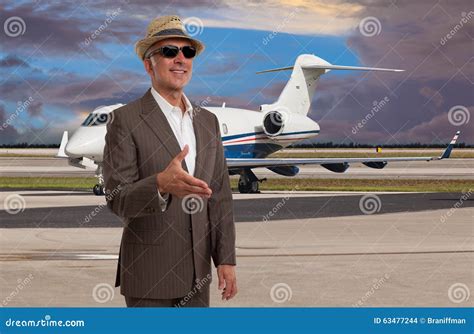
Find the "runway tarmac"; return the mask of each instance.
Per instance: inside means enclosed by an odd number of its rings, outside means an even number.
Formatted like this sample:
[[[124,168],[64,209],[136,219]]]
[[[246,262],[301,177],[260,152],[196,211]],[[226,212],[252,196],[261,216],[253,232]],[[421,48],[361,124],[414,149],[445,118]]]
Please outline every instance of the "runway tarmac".
[[[17,195],[21,196],[24,203],[24,210],[19,214],[9,214],[6,210],[0,211],[0,228],[62,228],[85,227],[122,227],[122,221],[105,207],[105,199],[94,195],[88,192],[74,191],[1,191],[0,196],[0,203],[7,202],[9,196]],[[256,195],[234,194],[234,216],[236,222],[253,222],[264,221],[270,223],[281,220],[300,220],[316,218],[355,216],[364,214],[362,206],[365,193],[337,193],[329,194],[314,192],[300,192],[289,194],[282,192],[272,192],[262,196]],[[403,212],[407,213],[443,209],[450,209],[456,203],[460,201],[463,194],[457,193],[377,193],[374,203],[378,206],[377,214]],[[463,206],[467,208],[474,207],[474,195],[463,202]],[[89,217],[94,213],[93,220]]]
[[[390,163],[383,170],[376,170],[365,166],[361,164],[354,164],[344,173],[333,173],[320,166],[302,166],[296,178],[384,178],[388,179],[398,178],[405,179],[409,178],[428,179],[466,179],[470,180],[474,179],[474,159],[448,159],[446,160],[426,162],[422,161]],[[0,157],[0,176],[17,177],[43,177],[47,176],[68,177],[94,176],[94,169],[80,169],[75,167],[69,166],[66,160],[48,157],[38,157],[34,158],[26,157]],[[282,177],[266,169],[254,169],[255,172],[258,177]]]
[[[260,194],[234,194],[237,241],[238,282],[240,291],[236,298],[229,302],[220,301],[215,273],[211,291],[211,305],[216,307],[261,306],[277,307],[308,306],[424,306],[472,307],[474,303],[470,295],[474,288],[474,193],[406,193],[388,194],[299,192],[295,193],[268,192]],[[0,279],[1,283],[0,302],[5,306],[89,306],[96,307],[125,306],[124,299],[113,286],[117,257],[122,230],[120,220],[107,211],[103,200],[86,192],[26,191],[0,191],[0,204],[13,196],[25,206],[15,214],[0,210]],[[375,204],[375,212],[367,203],[368,198]]]

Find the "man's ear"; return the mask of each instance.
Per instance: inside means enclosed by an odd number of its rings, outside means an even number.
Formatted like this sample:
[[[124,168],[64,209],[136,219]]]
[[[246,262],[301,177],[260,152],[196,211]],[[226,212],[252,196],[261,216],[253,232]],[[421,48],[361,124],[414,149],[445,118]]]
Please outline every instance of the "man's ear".
[[[146,71],[149,75],[152,75],[153,71],[152,66],[151,59],[147,58],[149,59],[144,59],[143,64],[144,62],[144,67]]]

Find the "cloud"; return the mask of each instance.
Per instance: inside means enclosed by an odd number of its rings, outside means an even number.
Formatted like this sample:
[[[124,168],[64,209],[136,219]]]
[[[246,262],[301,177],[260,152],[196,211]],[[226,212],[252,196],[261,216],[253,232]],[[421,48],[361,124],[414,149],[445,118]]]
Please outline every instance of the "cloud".
[[[19,134],[18,132],[12,123],[14,120],[12,116],[8,117],[5,109],[4,105],[0,104],[0,144],[3,144],[16,143],[18,138],[19,138]]]
[[[347,46],[359,56],[363,65],[407,69],[402,73],[359,73],[346,77],[334,76],[330,74],[323,76],[319,83],[310,116],[321,123],[321,136],[319,140],[352,140],[358,142],[387,142],[400,143],[417,141],[426,142],[448,138],[457,130],[462,130],[461,142],[474,143],[474,128],[468,124],[458,127],[452,125],[448,119],[448,110],[458,104],[472,109],[472,80],[474,73],[472,63],[472,44],[474,13],[469,22],[458,29],[444,45],[440,42],[441,38],[452,31],[462,19],[468,17],[471,4],[467,0],[451,2],[423,0],[414,2],[395,2],[390,6],[374,5],[368,6],[362,15],[376,17],[381,23],[380,34],[372,37],[365,36],[357,29],[348,37]],[[388,105],[354,135],[351,131],[352,127],[369,113],[374,100],[377,101],[386,96],[391,99]],[[330,127],[325,132],[324,126]]]
[[[0,68],[19,67],[23,67],[27,68],[30,67],[28,63],[21,59],[15,56],[11,55],[9,55],[0,60]]]

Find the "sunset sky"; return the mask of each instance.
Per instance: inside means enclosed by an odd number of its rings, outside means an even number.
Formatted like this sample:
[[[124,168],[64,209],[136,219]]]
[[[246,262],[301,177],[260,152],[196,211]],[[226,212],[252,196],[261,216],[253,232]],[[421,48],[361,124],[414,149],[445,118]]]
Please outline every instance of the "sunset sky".
[[[147,24],[156,16],[177,14],[186,22],[188,31],[207,45],[205,52],[194,60],[193,78],[184,91],[193,102],[219,106],[224,102],[229,106],[258,110],[259,105],[274,102],[287,81],[291,72],[281,72],[256,75],[256,71],[278,67],[291,66],[299,54],[314,54],[334,64],[398,68],[407,70],[402,73],[332,72],[322,77],[313,100],[309,116],[320,124],[321,132],[316,141],[392,144],[412,142],[437,143],[448,141],[457,130],[463,131],[459,141],[474,145],[474,71],[473,62],[474,14],[471,1],[316,1],[302,0],[170,1],[142,0],[106,1],[99,4],[95,1],[59,1],[54,4],[39,0],[30,2],[16,1],[1,1],[0,66],[0,144],[25,142],[40,144],[59,143],[64,130],[72,131],[98,106],[129,102],[142,96],[150,86],[149,78],[134,51],[134,43],[144,36]],[[365,126],[354,134],[353,127],[369,113],[374,103],[385,99],[389,101]]]

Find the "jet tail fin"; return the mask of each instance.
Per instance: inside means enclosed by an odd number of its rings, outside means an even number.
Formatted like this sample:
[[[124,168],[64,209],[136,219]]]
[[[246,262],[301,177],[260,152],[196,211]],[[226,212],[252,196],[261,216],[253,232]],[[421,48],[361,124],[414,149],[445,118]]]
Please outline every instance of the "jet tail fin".
[[[371,71],[396,72],[402,72],[403,70],[397,69],[335,65],[331,64],[323,59],[313,55],[307,54],[303,54],[298,56],[293,66],[276,68],[257,72],[258,73],[265,73],[292,70],[291,76],[278,98],[274,103],[261,105],[260,109],[262,112],[273,111],[285,111],[288,113],[294,113],[306,116],[309,112],[311,103],[316,89],[317,83],[320,77],[332,70],[348,70]]]
[[[65,151],[65,148],[68,142],[68,131],[64,131],[62,137],[60,146],[58,151],[56,155],[56,157],[63,158],[68,158],[68,157]]]
[[[347,66],[340,65],[324,64],[318,65],[314,64],[312,65],[302,65],[301,68],[304,69],[311,69],[334,70],[349,70],[372,71],[395,72],[403,72],[403,69],[395,69],[383,68],[369,67]],[[256,74],[260,74],[264,73],[291,70],[295,67],[291,66],[289,67],[284,67],[266,70],[256,72]]]
[[[453,138],[446,148],[443,153],[438,159],[440,160],[449,158],[451,154],[451,152],[460,134],[460,131],[457,131]]]

